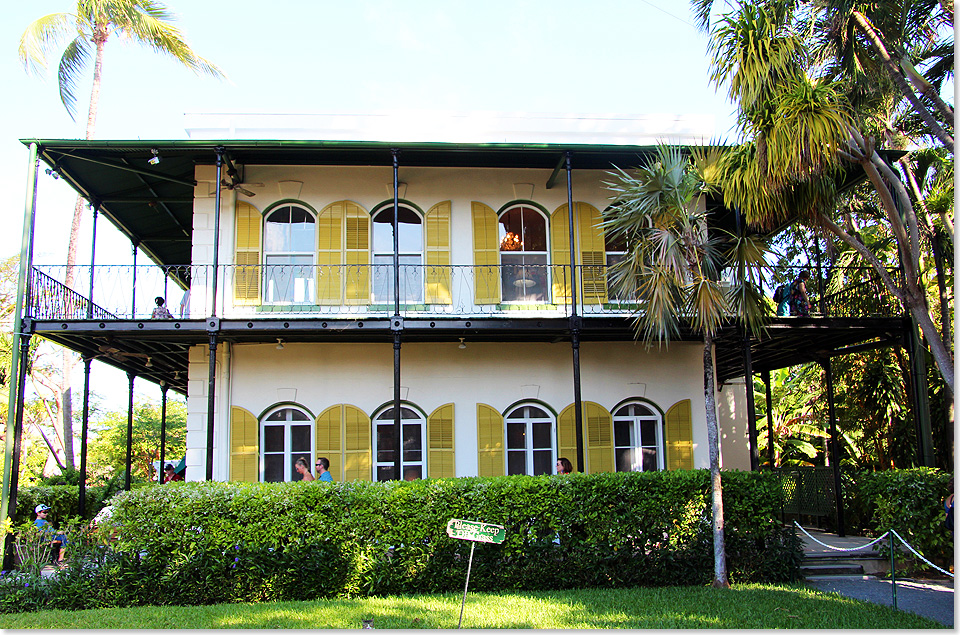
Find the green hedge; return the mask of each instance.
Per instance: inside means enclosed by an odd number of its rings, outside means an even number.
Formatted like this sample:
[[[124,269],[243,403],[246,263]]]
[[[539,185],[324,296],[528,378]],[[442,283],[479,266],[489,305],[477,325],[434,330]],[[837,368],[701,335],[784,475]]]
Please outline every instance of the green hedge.
[[[892,528],[915,549],[936,564],[942,567],[953,563],[953,536],[945,527],[943,501],[953,490],[953,474],[932,467],[876,472],[861,472],[853,475],[854,496],[857,500],[855,510],[864,528],[878,536]],[[884,542],[881,549],[888,554],[888,543]]]
[[[79,490],[77,485],[40,485],[18,489],[16,510],[13,524],[21,524],[35,519],[34,510],[38,504],[45,504],[51,507],[50,521],[57,526],[68,521],[79,517]],[[115,493],[122,490],[122,484],[111,484],[86,488],[84,519],[91,520]]]
[[[457,592],[463,589],[471,543],[446,537],[445,526],[452,517],[505,525],[507,532],[503,545],[476,543],[470,582],[471,590],[534,589],[710,584],[713,572],[708,472],[698,471],[555,476],[439,479],[410,482],[284,483],[279,484],[183,483],[138,489],[113,498],[117,537],[111,548],[89,551],[85,567],[74,567],[52,584],[65,587],[62,592],[50,588],[49,608],[154,604],[198,604],[402,593]],[[800,577],[801,544],[795,534],[778,522],[780,499],[776,481],[761,473],[727,472],[723,477],[729,578],[733,583],[793,581]],[[2,610],[16,610],[3,598],[0,584]]]

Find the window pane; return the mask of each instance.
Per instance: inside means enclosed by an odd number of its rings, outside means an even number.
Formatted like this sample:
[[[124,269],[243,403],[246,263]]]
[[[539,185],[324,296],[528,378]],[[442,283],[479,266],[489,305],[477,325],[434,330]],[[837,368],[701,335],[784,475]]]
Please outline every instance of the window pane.
[[[394,470],[394,466],[377,466],[376,479],[378,481],[384,481],[393,480]]]
[[[415,424],[407,424],[402,426],[403,432],[403,451],[402,458],[404,462],[411,461],[422,461],[422,450],[421,425],[417,423]]]
[[[532,423],[533,448],[552,448],[552,443],[551,432],[552,424],[548,422],[538,423]]]
[[[514,208],[502,214],[499,219],[499,231],[500,247],[501,251],[519,251],[523,249],[522,238],[523,230],[521,208]]]
[[[315,224],[312,216],[305,211],[300,210],[300,213],[306,217],[306,219],[291,225],[291,241],[290,250],[298,252],[307,252],[311,253],[314,251],[316,239]]]
[[[508,451],[508,475],[522,474],[526,474],[526,453],[522,451]]]
[[[394,451],[396,447],[392,424],[377,424],[377,462],[391,462],[395,460]]]
[[[640,445],[645,446],[657,446],[656,432],[657,422],[653,421],[640,421],[641,441]]]
[[[289,409],[281,409],[269,415],[266,420],[269,421],[281,421],[285,420],[285,416]]]
[[[309,417],[303,412],[299,410],[291,409],[287,409],[290,413],[290,420],[297,421],[309,421]]]
[[[284,427],[277,425],[266,425],[264,428],[264,452],[283,452],[285,448],[284,445]]]
[[[533,474],[536,475],[552,474],[553,465],[554,463],[552,450],[548,449],[546,450],[538,450],[533,452],[533,457],[534,469]]]
[[[526,449],[526,425],[523,423],[511,422],[507,424],[507,447],[513,449]]]
[[[289,238],[290,220],[289,208],[282,208],[273,212],[269,215],[265,224],[264,247],[266,251],[290,251],[290,242]]]
[[[309,454],[311,450],[311,425],[293,425],[291,428],[291,451],[295,453],[307,453],[308,465],[310,459]]]
[[[264,455],[264,482],[282,482],[284,475],[284,468],[285,460],[282,454]]]
[[[410,481],[422,478],[422,470],[420,466],[405,466],[403,469],[404,480]]]
[[[526,406],[525,409],[528,417],[532,418],[536,418],[549,419],[547,413],[541,409],[533,406]]]
[[[546,251],[547,247],[546,232],[546,223],[544,218],[540,213],[528,208],[524,208],[523,213],[523,247],[524,251]]]
[[[634,448],[617,448],[615,451],[616,467],[616,471],[621,472],[633,471],[634,453]]]
[[[658,470],[657,453],[656,449],[642,448],[643,471],[654,471]]]
[[[618,420],[614,419],[614,443],[616,447],[623,447],[632,445],[631,438],[631,431],[632,423],[629,421]]]

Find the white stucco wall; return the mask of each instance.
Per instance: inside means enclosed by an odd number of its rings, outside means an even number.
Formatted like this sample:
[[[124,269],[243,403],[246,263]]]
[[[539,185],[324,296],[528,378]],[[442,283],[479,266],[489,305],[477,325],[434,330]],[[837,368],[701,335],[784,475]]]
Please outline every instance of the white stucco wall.
[[[728,381],[717,394],[717,406],[720,431],[721,457],[721,468],[731,470],[750,471],[750,455],[747,425],[747,405],[744,379],[742,377]]]

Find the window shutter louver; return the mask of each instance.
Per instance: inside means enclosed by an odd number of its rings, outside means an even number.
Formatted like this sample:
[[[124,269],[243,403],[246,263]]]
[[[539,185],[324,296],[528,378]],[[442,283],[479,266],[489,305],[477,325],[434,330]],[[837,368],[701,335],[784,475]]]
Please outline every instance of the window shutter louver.
[[[687,469],[693,469],[693,453],[692,430],[691,403],[690,398],[678,402],[669,408],[665,414],[665,429],[667,457],[666,465],[668,470]]]
[[[328,205],[318,214],[317,223],[318,239],[317,270],[317,304],[322,305],[340,305],[342,301],[343,271],[343,230],[344,202],[339,202]]]
[[[361,409],[348,405],[343,405],[344,429],[344,481],[358,479],[368,481],[372,480],[371,420]]]
[[[343,481],[343,456],[342,433],[342,405],[329,407],[317,417],[315,424],[315,445],[316,457],[326,457],[330,462],[329,470],[334,481]]]
[[[475,298],[476,304],[496,304],[500,302],[499,247],[497,216],[493,209],[479,202],[472,202],[472,213],[474,248],[474,276]]]
[[[563,204],[551,216],[550,224],[552,273],[552,295],[554,304],[569,304],[571,300],[571,289],[570,250],[568,206]]]
[[[345,288],[345,303],[353,305],[369,303],[370,295],[370,215],[360,206],[350,202],[345,202],[345,221],[346,229],[345,252],[346,273]]]
[[[577,214],[579,221],[579,233],[582,270],[581,269],[583,295],[581,299],[584,304],[601,304],[607,302],[606,265],[605,243],[603,232],[599,225],[603,219],[599,211],[588,203],[576,203]]]
[[[231,433],[230,480],[241,482],[259,482],[259,422],[253,414],[242,408],[234,406],[231,410],[230,429]]]
[[[244,201],[237,201],[235,217],[236,223],[234,287],[234,301],[236,305],[260,305],[260,282],[261,278],[260,261],[262,214],[250,204]]]
[[[503,418],[497,410],[485,404],[477,404],[478,456],[478,476],[503,476],[505,472],[504,441],[504,423]]]
[[[450,403],[436,409],[427,419],[428,457],[427,465],[430,478],[449,478],[455,476],[454,430],[455,425],[454,412],[454,404]]]
[[[602,406],[593,402],[583,402],[583,423],[587,438],[587,448],[589,472],[592,474],[615,471],[615,462],[613,440],[612,415]]]
[[[451,304],[451,274],[450,237],[451,201],[444,201],[433,206],[426,214],[426,302],[430,304]]]

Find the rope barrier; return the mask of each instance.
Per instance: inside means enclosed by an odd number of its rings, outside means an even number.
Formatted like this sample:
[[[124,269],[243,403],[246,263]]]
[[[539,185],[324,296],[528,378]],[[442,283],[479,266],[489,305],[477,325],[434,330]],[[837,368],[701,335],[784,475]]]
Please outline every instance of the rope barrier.
[[[915,555],[927,564],[935,569],[948,576],[954,579],[954,574],[947,571],[935,565],[918,552],[894,530],[890,530],[871,542],[861,546],[852,548],[842,548],[833,546],[819,541],[795,521],[793,525],[797,528],[813,541],[822,546],[836,551],[849,552],[865,549],[879,542],[892,533],[902,543]]]
[[[865,549],[884,539],[889,533],[884,533],[883,535],[869,543],[868,544],[852,548],[842,548],[829,545],[818,540],[807,532],[806,530],[795,521],[794,520],[794,525],[813,541],[823,546],[836,551],[850,552]]]
[[[954,574],[947,571],[933,564],[918,552],[898,534],[894,529],[889,530],[915,555],[932,567],[954,579]]]

